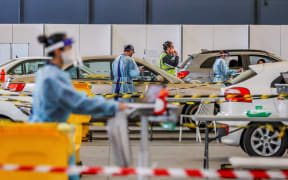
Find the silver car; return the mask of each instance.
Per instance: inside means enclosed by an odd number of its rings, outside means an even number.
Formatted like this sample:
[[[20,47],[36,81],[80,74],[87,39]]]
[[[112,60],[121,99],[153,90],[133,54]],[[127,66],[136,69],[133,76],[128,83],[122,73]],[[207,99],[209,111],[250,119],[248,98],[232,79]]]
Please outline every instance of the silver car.
[[[202,52],[197,54],[190,55],[180,66],[177,71],[177,77],[187,82],[197,81],[202,82],[211,82],[214,77],[213,69],[212,68],[217,56],[219,56],[219,50],[207,51],[209,50],[202,50]],[[249,65],[253,65],[257,63],[261,58],[267,63],[283,61],[285,60],[273,54],[265,51],[260,50],[234,49],[227,49],[230,55],[226,59],[230,69],[236,69],[243,68],[244,71],[249,69]]]

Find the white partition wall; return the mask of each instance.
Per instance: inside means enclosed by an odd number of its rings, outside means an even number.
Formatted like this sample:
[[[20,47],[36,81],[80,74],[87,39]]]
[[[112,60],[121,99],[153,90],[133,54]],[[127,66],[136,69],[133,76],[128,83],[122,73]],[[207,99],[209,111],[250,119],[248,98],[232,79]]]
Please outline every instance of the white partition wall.
[[[168,40],[173,42],[175,49],[178,53],[181,60],[181,25],[147,25],[147,46],[145,50],[145,57],[144,59],[156,66],[158,66],[158,63],[160,55],[163,50],[163,43]]]
[[[73,38],[74,42],[73,47],[77,52],[80,52],[80,33],[80,25],[76,24],[46,24],[45,27],[45,34],[49,36],[50,35],[54,33],[66,33],[68,36],[69,37]]]
[[[248,49],[249,47],[249,34],[248,25],[215,25],[214,28],[214,42],[213,49]]]
[[[43,54],[43,47],[38,41],[38,36],[43,34],[43,24],[14,24],[13,27],[13,43],[20,44],[28,44],[29,53],[27,54],[30,56],[42,56]]]
[[[13,25],[11,24],[0,24],[0,43],[12,43],[13,38],[12,35],[13,29]]]
[[[134,45],[136,54],[135,52],[134,57],[143,58],[144,56],[144,51],[146,48],[147,40],[146,25],[113,25],[112,28],[112,55],[117,56],[123,53],[123,49],[124,45],[129,44],[130,44]]]
[[[184,59],[190,54],[197,53],[201,52],[201,49],[206,49],[210,50],[219,49],[248,49],[249,45],[249,38],[248,25],[183,25],[183,53]]]
[[[274,53],[278,55],[281,55],[281,28],[280,26],[264,25],[251,25],[250,28],[250,49],[257,49],[266,50],[270,52]]]
[[[81,56],[85,57],[86,56],[98,56],[111,55],[111,25],[80,25],[80,52]]]
[[[288,60],[288,26],[286,25],[282,25],[281,28],[281,40],[280,38],[281,44],[281,55],[284,59]]]
[[[11,55],[11,47],[10,42],[11,44],[13,39],[12,32],[13,26],[10,24],[0,24],[0,64],[4,63],[10,59]]]
[[[153,64],[157,66],[160,55],[163,49],[162,43],[168,40],[173,42],[176,49],[181,56],[181,25],[113,25],[112,28],[113,35],[112,38],[112,54],[116,56],[123,52],[123,46],[126,44],[134,44],[136,52],[134,56],[139,58],[144,59]]]
[[[194,53],[198,53],[202,50],[200,49],[213,49],[213,41],[214,29],[213,25],[183,25],[183,60],[185,60],[188,56],[189,55]]]

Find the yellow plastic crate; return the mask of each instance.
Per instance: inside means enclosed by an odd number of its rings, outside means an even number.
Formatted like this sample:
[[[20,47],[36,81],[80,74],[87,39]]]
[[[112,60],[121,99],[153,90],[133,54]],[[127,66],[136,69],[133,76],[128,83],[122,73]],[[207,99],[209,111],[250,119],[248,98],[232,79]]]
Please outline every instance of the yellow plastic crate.
[[[66,132],[59,130],[59,126],[55,123],[27,124],[23,123],[0,123],[0,145],[1,149],[0,158],[0,164],[15,164],[25,166],[35,166],[39,165],[58,166],[68,166],[68,160],[73,151],[73,148],[69,137]],[[64,173],[48,173],[26,172],[0,171],[0,179],[15,180],[13,179],[30,180],[63,180],[68,179],[68,175]]]

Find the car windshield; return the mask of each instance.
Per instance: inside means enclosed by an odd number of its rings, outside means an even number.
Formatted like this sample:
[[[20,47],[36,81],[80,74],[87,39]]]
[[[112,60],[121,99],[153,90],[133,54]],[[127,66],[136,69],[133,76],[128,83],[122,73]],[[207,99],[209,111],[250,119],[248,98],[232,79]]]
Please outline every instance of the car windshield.
[[[240,83],[249,79],[257,75],[257,73],[251,70],[248,70],[242,73],[238,76],[235,78],[231,80],[231,84],[234,85]]]

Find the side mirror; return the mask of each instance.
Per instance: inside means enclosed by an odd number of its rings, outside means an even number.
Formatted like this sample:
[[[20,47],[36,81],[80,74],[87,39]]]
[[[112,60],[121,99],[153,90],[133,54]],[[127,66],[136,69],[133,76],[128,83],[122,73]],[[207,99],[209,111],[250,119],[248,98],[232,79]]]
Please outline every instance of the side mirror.
[[[157,80],[157,81],[162,82],[166,81],[165,80],[163,76],[159,75],[156,76]]]

